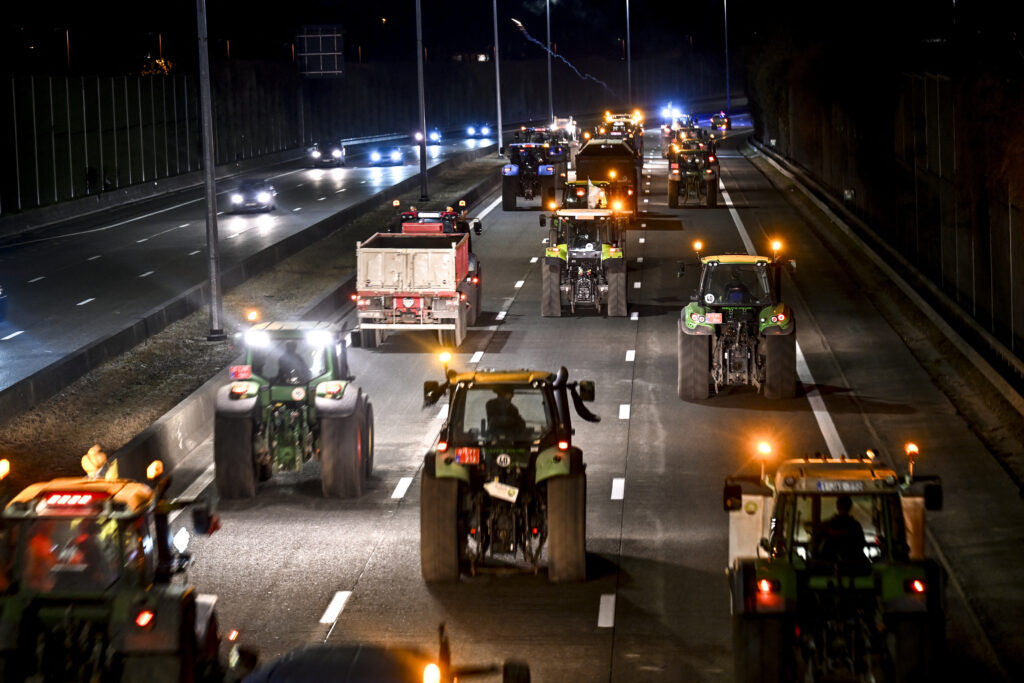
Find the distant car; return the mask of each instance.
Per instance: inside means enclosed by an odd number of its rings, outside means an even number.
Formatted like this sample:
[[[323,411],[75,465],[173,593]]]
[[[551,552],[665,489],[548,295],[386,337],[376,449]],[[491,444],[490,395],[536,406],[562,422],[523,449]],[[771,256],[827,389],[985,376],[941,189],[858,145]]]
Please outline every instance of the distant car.
[[[732,122],[730,117],[723,111],[711,116],[711,124],[713,128],[732,130]]]
[[[483,123],[471,124],[467,126],[466,131],[467,137],[474,138],[486,138],[490,136],[493,129],[489,124]]]
[[[436,127],[431,127],[427,133],[427,144],[437,145],[441,143],[442,137],[441,131]],[[421,132],[416,131],[413,136],[414,141],[418,143],[424,138]]]
[[[342,166],[345,164],[346,154],[345,146],[339,141],[326,141],[324,142],[316,142],[311,146],[307,148],[305,154],[307,165],[314,168],[328,166]]]
[[[276,207],[276,191],[269,181],[262,179],[244,179],[239,184],[237,188],[230,196],[231,212],[235,213],[251,211],[273,211]]]
[[[2,285],[0,285],[0,322],[5,320],[7,304],[7,295]]]
[[[375,149],[370,152],[369,157],[369,165],[373,166],[384,165],[399,165],[403,163],[404,157],[404,153],[400,147],[394,147],[390,148]]]

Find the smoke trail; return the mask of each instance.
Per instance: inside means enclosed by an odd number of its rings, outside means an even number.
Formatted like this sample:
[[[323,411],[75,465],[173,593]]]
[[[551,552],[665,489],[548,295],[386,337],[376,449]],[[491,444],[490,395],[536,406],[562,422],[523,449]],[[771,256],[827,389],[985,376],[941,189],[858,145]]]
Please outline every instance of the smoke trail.
[[[544,51],[565,63],[571,69],[583,80],[590,80],[604,87],[608,92],[617,97],[616,93],[603,81],[587,73],[583,73],[569,61],[562,56],[552,51],[545,45],[529,34],[521,22],[513,18],[512,21],[528,40],[541,47]]]

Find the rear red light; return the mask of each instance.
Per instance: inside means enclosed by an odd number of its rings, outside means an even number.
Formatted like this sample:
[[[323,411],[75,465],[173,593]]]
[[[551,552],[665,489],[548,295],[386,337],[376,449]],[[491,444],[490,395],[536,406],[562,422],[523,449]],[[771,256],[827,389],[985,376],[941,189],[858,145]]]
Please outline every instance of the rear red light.
[[[913,593],[922,594],[926,592],[926,585],[924,581],[919,579],[914,579],[909,581],[907,585],[908,591]]]
[[[475,536],[477,532],[477,530],[475,527],[471,527],[473,528],[470,528],[469,532],[471,536]]]
[[[351,300],[355,301],[358,299],[358,295],[354,293],[350,295]]]
[[[778,322],[782,322],[782,321],[786,320],[786,316],[784,313],[780,313],[777,317]]]
[[[230,391],[233,396],[238,397],[245,396],[248,392],[248,383],[233,383],[231,387]]]
[[[562,440],[558,442],[558,446],[559,450],[565,451],[569,449],[570,443],[566,440]]]
[[[150,610],[142,610],[137,615],[135,619],[136,625],[140,628],[147,628],[153,621],[156,615]]]
[[[447,442],[443,441],[439,441],[437,445],[437,449],[435,449],[439,452],[443,452],[447,450],[448,446]]]
[[[240,632],[236,629],[231,629],[228,634],[227,639],[229,642],[233,642],[237,641]]]
[[[472,284],[479,284],[480,280],[481,279],[477,276],[474,276],[472,279]]]
[[[533,536],[535,536],[539,535],[539,531],[537,527],[532,527],[531,532]]]
[[[771,580],[766,579],[762,579],[758,581],[758,590],[763,593],[771,593],[773,588]]]

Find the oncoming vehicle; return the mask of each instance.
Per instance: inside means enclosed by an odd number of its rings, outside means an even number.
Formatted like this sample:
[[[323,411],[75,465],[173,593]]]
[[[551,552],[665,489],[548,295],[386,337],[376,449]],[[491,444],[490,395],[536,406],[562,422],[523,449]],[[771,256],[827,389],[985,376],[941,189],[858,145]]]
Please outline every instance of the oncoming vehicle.
[[[732,122],[731,117],[727,115],[724,111],[721,111],[711,116],[711,124],[714,128],[730,130],[732,129]]]
[[[945,572],[939,564],[925,557],[925,511],[942,508],[942,487],[937,476],[914,476],[912,459],[909,475],[900,475],[868,450],[864,455],[833,459],[816,456],[783,461],[773,475],[727,477],[723,493],[724,508],[729,512],[729,564],[727,574],[731,595],[735,670],[737,682],[809,680],[888,680],[897,682],[942,680],[941,660],[945,641]],[[917,457],[917,445],[906,444],[908,456]]]
[[[466,127],[466,136],[472,138],[488,138],[492,132],[492,128],[489,124],[483,123],[476,124],[471,124]]]
[[[391,147],[393,148],[377,149],[371,150],[368,157],[370,166],[387,165],[402,165],[404,160],[404,155],[400,147]]]
[[[339,141],[316,142],[311,146],[306,149],[306,160],[309,167],[344,166],[345,164],[346,152],[344,144]]]
[[[276,191],[269,181],[261,179],[243,179],[239,184],[236,190],[230,195],[231,207],[231,212],[260,211],[273,211],[276,207]]]
[[[499,558],[512,562],[521,556],[535,573],[539,569],[542,553],[547,543],[548,575],[551,581],[582,581],[586,578],[585,519],[586,476],[582,451],[573,445],[569,399],[580,417],[593,423],[600,420],[582,404],[594,399],[594,384],[588,381],[568,382],[568,371],[563,367],[555,374],[535,370],[458,372],[446,369],[446,381],[424,383],[424,403],[431,406],[448,393],[449,411],[436,442],[424,460],[421,496],[421,570],[425,581],[456,581],[464,569],[472,574],[481,570],[488,559]]]
[[[180,683],[220,676],[218,623],[215,611],[216,596],[199,594],[192,586],[172,578],[188,569],[192,558],[184,552],[190,534],[183,528],[171,539],[167,515],[195,501],[165,499],[169,477],[160,478],[154,486],[119,477],[96,446],[81,460],[89,476],[61,478],[31,485],[16,495],[3,509],[3,533],[0,537],[0,604],[0,679],[7,681],[151,681],[155,683]],[[196,532],[208,535],[220,525],[208,506],[193,507],[193,521]],[[147,468],[154,479],[163,471],[157,460]]]
[[[217,392],[214,436],[215,485],[221,498],[255,497],[257,482],[268,480],[276,471],[300,472],[307,461],[319,459],[323,495],[330,497],[358,497],[373,469],[373,405],[349,375],[346,351],[341,330],[330,323],[310,321],[257,323],[244,333],[246,354],[243,365],[230,367],[230,382]]]
[[[796,393],[795,322],[791,308],[781,301],[781,242],[772,243],[773,256],[734,254],[700,256],[701,242],[693,244],[701,266],[699,285],[691,301],[681,312],[678,333],[678,368],[677,391],[680,398],[686,400],[706,399],[709,392],[709,378],[717,393],[725,385],[751,385],[762,391],[767,398],[792,398]],[[789,261],[788,266],[795,269],[795,262]]]
[[[426,139],[428,145],[437,145],[441,143],[442,139],[442,132],[436,127],[432,127],[428,129]],[[413,138],[416,143],[423,141],[424,137],[422,132],[418,131],[413,134]]]

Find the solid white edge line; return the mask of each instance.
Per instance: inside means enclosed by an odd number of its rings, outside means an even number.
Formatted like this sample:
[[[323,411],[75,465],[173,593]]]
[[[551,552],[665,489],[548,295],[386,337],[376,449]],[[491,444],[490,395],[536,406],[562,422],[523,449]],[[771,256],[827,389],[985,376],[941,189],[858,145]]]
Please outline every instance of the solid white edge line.
[[[138,276],[140,278],[144,278],[149,276],[155,273],[155,271],[148,271],[144,273],[143,273]]]
[[[625,360],[627,362],[633,362],[635,359],[635,350],[631,349],[626,351]]]
[[[620,404],[619,409],[619,419],[628,420],[630,417],[630,404]]]
[[[435,420],[441,420],[445,419],[448,413],[448,404],[446,403],[441,405],[438,413],[435,417]]]
[[[520,280],[515,283],[514,288],[518,289],[523,287],[525,283],[525,281],[524,280]]]
[[[615,604],[615,594],[602,594],[600,598],[597,628],[614,628]]]
[[[347,601],[351,595],[353,591],[337,591],[319,621],[320,624],[333,624],[341,613]]]
[[[198,475],[179,497],[182,499],[190,499],[195,498],[213,482],[215,475],[215,464],[211,463],[203,472]],[[180,515],[183,509],[179,509],[171,512],[168,516],[169,523],[173,523],[176,518]]]
[[[637,281],[633,283],[633,288],[636,289],[640,289],[641,287],[641,282]]]
[[[88,261],[92,261],[98,259],[102,257],[102,255],[97,255],[90,257],[86,260]]]
[[[80,306],[85,305],[95,300],[95,298],[88,298],[77,303],[76,306]]]
[[[196,250],[189,253],[188,256],[190,256],[198,254],[202,251],[200,250]]]
[[[621,477],[616,477],[612,479],[611,500],[623,500],[624,494],[625,478]]]
[[[4,341],[9,340],[23,334],[24,330],[21,330],[14,332],[0,339],[0,341]]]
[[[45,279],[45,276],[39,276],[37,277],[27,281],[27,283],[34,283],[42,280]]]
[[[468,362],[472,364],[479,363],[483,356],[484,352],[482,351],[476,351]]]
[[[392,499],[402,499],[406,494],[413,480],[413,477],[401,477],[391,496]]]
[[[496,315],[496,320],[502,320],[505,318],[506,312],[507,311],[499,311]]]
[[[492,211],[501,203],[502,199],[501,197],[498,197],[475,217],[481,219],[485,217]]]

